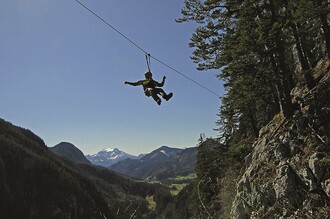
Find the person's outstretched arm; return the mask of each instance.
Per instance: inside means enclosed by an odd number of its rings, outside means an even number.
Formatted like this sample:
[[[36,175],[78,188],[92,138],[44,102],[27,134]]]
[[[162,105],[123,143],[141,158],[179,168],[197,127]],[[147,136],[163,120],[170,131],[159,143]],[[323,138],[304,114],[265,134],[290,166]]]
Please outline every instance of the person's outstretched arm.
[[[161,83],[158,83],[158,87],[160,87],[164,86],[165,81],[166,77],[167,76],[163,76],[163,79]]]
[[[125,85],[126,84],[133,86],[138,86],[142,84],[140,82],[142,81],[135,82],[131,82],[125,81]]]

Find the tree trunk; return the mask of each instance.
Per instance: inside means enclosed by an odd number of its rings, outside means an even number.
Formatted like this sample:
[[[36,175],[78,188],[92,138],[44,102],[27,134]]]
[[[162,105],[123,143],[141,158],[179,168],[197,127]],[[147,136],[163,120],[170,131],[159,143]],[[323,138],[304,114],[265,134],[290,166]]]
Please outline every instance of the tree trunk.
[[[297,50],[300,63],[301,63],[303,76],[304,76],[304,79],[308,88],[311,89],[316,85],[311,74],[311,67],[309,61],[308,63],[308,58],[306,52],[305,54],[304,44],[299,34],[298,28],[297,24],[292,23],[290,26],[291,26],[296,43]]]
[[[255,116],[253,112],[252,113],[250,109],[248,113],[250,115],[248,115],[250,122],[253,136],[256,138],[259,136],[259,129],[257,128],[257,124]],[[255,107],[255,103],[253,103],[254,105]],[[252,102],[254,102],[253,100]]]
[[[283,115],[288,118],[292,116],[293,112],[293,107],[290,94],[291,89],[293,85],[292,82],[292,77],[291,73],[287,68],[285,60],[285,51],[284,42],[281,37],[282,37],[281,32],[283,30],[277,29],[275,33],[274,34],[275,51],[278,58],[278,64],[275,66],[278,66],[279,85],[278,87],[280,94],[279,98],[281,103],[282,111]],[[273,0],[270,0],[269,3],[273,23],[277,22],[278,18],[275,7],[274,8]],[[273,56],[274,62],[276,62],[276,61]]]
[[[324,32],[324,35],[326,46],[328,57],[329,60],[330,58],[330,33],[329,24],[328,24],[326,15],[320,15],[320,17],[322,24],[322,28]]]
[[[330,59],[330,31],[329,24],[327,18],[327,13],[323,11],[320,12],[322,13],[318,13],[319,19],[320,19],[325,40],[327,55],[328,55],[328,59]],[[316,6],[316,8],[320,8],[320,10],[323,9],[323,5],[326,9],[328,4],[330,4],[326,1],[320,0],[315,0]],[[324,1],[324,5],[323,3]]]
[[[276,82],[275,86],[280,110],[285,117],[290,116],[290,114],[291,113],[287,112],[287,104],[285,100],[286,99],[284,95],[283,79],[280,78],[282,77],[281,74],[279,72],[276,62],[275,58],[273,53],[270,58],[271,58],[272,67],[275,74]]]
[[[299,33],[298,35],[297,25],[293,23],[291,23],[290,26],[294,37],[297,50],[298,54],[299,62],[300,60],[301,66],[303,71],[311,69],[310,68],[310,65],[309,67],[307,59],[303,51],[303,45],[300,38]]]
[[[287,68],[285,61],[285,52],[284,43],[280,38],[279,34],[276,34],[276,45],[278,53],[280,76],[280,82],[282,85],[283,91],[283,102],[284,106],[283,109],[283,113],[285,117],[291,117],[293,113],[293,109],[290,92],[293,87],[291,74],[289,70]]]

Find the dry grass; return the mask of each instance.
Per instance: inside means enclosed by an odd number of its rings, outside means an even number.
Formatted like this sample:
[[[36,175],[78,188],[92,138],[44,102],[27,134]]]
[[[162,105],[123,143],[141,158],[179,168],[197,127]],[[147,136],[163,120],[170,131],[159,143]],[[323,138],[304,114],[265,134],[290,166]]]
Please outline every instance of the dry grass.
[[[148,208],[153,211],[156,209],[156,203],[153,198],[153,196],[147,196],[146,199],[148,203]]]

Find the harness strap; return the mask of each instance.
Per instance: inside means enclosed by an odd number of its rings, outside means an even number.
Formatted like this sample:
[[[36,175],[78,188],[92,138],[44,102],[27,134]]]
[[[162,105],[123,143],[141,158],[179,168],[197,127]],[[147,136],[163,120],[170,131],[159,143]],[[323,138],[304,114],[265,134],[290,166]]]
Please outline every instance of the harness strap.
[[[150,69],[150,54],[149,53],[145,53],[146,59],[148,70],[150,72],[151,72]]]

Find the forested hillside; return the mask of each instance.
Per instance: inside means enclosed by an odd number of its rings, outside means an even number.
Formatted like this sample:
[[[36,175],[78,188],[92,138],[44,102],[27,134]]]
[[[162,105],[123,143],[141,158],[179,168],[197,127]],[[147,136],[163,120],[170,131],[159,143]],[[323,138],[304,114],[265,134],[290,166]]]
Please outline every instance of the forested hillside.
[[[27,129],[17,127],[6,121],[0,119],[0,211],[1,218],[29,219],[60,218],[84,218],[88,219],[95,218],[155,218],[155,212],[148,208],[149,203],[146,199],[147,196],[153,196],[157,197],[156,202],[160,208],[165,202],[163,197],[168,198],[169,192],[158,184],[148,184],[134,181],[129,178],[121,176],[105,168],[96,167],[86,164],[77,164],[53,154],[46,146],[42,139],[37,136]]]
[[[67,158],[68,159],[74,163],[83,164],[91,164],[91,163],[84,155],[82,151],[81,151],[72,144],[67,142],[61,142],[53,147],[49,147],[49,150],[61,157]]]
[[[192,57],[199,70],[219,69],[218,79],[223,80],[226,91],[220,107],[218,125],[219,139],[208,139],[199,146],[196,168],[197,178],[194,184],[187,188],[186,194],[178,197],[166,211],[166,217],[189,215],[193,218],[327,218],[330,214],[329,203],[330,189],[329,185],[330,137],[329,129],[330,107],[330,84],[329,80],[330,70],[330,39],[329,18],[330,6],[328,0],[270,0],[266,1],[252,0],[207,1],[186,0],[179,22],[196,22],[199,26],[192,35],[190,45],[194,50]],[[183,205],[182,201],[187,198],[187,193],[193,202]]]

